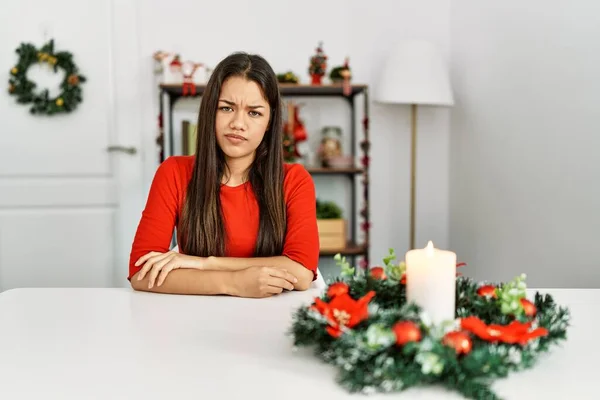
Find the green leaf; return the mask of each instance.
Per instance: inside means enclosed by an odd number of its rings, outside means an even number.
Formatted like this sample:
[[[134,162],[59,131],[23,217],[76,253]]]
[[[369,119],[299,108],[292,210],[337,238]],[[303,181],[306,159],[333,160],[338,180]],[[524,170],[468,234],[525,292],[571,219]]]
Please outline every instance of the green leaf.
[[[321,201],[317,199],[316,205],[317,219],[338,219],[342,218],[342,211],[340,207],[335,203],[331,201]]]

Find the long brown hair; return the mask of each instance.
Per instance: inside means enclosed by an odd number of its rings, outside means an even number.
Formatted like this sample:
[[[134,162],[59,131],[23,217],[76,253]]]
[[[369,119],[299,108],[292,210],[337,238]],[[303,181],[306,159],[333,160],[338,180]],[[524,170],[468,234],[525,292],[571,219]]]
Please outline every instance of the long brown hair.
[[[260,56],[243,53],[234,53],[222,60],[214,69],[204,92],[200,107],[197,128],[197,143],[194,168],[189,184],[181,218],[178,224],[178,240],[181,251],[186,254],[204,257],[213,256],[224,256],[226,252],[226,232],[221,211],[220,190],[223,175],[226,169],[225,156],[216,140],[215,121],[222,84],[230,77],[237,76],[256,82],[262,89],[264,95],[270,106],[270,118],[268,129],[256,151],[255,158],[247,172],[248,180],[254,192],[260,211],[258,236],[254,256],[281,256],[286,230],[286,209],[283,190],[284,170],[282,139],[282,114],[281,98],[275,73],[266,60]]]

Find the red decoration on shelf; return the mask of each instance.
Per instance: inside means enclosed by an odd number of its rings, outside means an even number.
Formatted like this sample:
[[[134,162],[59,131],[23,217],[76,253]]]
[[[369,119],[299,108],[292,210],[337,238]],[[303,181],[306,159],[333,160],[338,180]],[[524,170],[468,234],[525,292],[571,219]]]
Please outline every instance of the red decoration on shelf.
[[[195,73],[197,69],[204,64],[198,63],[186,62],[181,65],[181,70],[183,77],[182,93],[185,97],[186,95],[195,96],[196,94],[196,86],[193,79]]]
[[[466,332],[458,331],[452,331],[454,332],[449,332],[443,337],[442,342],[444,344],[455,349],[457,355],[467,354],[471,351],[472,347],[472,340]]]
[[[327,66],[327,57],[324,52],[322,46],[322,42],[318,42],[320,43],[316,49],[316,54],[310,58],[310,64],[308,70],[311,77],[311,83],[314,85],[320,85],[322,77],[325,75]]]
[[[396,337],[396,344],[402,346],[410,342],[417,342],[421,340],[421,333],[419,328],[415,322],[409,321],[402,321],[395,324],[392,329]]]
[[[171,72],[175,73],[179,73],[181,72],[182,64],[179,55],[175,55],[175,56],[169,64],[169,65]]]
[[[288,106],[288,119],[283,128],[283,134],[284,138],[283,142],[284,148],[284,160],[287,162],[294,162],[297,158],[301,158],[302,156],[298,151],[297,146],[301,141],[306,141],[308,136],[307,131],[299,115],[299,105],[289,101]]]

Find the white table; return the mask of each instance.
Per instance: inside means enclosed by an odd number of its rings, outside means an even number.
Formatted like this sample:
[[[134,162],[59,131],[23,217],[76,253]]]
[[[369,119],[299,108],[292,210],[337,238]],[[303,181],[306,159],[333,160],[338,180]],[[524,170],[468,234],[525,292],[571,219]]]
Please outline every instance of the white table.
[[[310,350],[293,351],[290,338],[284,334],[290,326],[292,311],[302,304],[308,304],[320,289],[288,293],[268,299],[247,299],[227,297],[180,296],[135,292],[125,289],[18,289],[0,293],[0,399],[49,399],[72,400],[97,399],[192,399],[196,400],[231,399],[342,399],[350,396],[334,382],[335,370],[311,355]],[[534,369],[512,375],[507,379],[498,381],[493,388],[505,399],[598,399],[597,389],[600,366],[598,310],[600,306],[600,290],[543,290],[554,295],[557,301],[572,308],[572,325],[564,348],[557,348]],[[406,391],[401,395],[375,395],[367,398],[427,399],[431,398],[462,399],[460,395],[437,388],[420,388]]]

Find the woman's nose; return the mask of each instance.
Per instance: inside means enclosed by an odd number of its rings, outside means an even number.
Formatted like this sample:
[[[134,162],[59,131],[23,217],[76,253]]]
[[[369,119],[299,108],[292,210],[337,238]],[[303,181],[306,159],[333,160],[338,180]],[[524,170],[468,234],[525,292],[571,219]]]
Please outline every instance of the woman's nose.
[[[244,128],[245,125],[243,113],[238,111],[237,111],[232,114],[232,118],[230,124],[231,128],[240,130]]]

